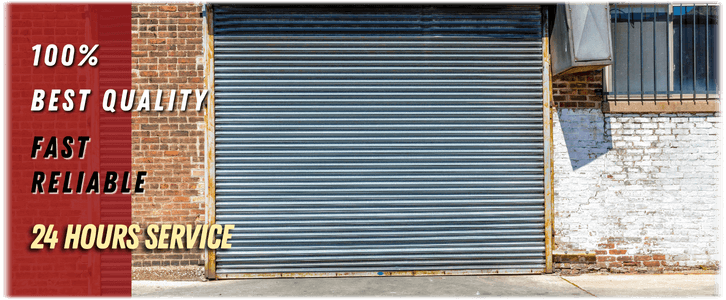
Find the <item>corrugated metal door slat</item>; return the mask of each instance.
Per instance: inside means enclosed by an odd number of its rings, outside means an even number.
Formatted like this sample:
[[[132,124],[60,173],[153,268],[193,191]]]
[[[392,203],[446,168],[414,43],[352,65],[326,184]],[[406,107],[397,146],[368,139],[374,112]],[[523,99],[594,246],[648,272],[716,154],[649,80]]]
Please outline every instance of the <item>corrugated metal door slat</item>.
[[[541,12],[539,6],[396,6],[293,7],[214,5],[216,164],[216,223],[236,225],[231,242],[233,248],[216,252],[217,273],[329,272],[424,270],[544,270],[544,141],[543,137]]]

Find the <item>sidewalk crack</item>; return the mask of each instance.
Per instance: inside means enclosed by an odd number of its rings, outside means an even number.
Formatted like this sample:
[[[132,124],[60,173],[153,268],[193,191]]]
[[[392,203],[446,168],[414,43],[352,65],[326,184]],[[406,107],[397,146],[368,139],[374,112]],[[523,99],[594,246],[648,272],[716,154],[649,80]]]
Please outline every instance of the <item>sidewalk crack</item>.
[[[581,290],[594,297],[598,297],[597,296],[588,291],[574,283],[568,280],[563,277],[559,276],[559,278],[567,282]]]

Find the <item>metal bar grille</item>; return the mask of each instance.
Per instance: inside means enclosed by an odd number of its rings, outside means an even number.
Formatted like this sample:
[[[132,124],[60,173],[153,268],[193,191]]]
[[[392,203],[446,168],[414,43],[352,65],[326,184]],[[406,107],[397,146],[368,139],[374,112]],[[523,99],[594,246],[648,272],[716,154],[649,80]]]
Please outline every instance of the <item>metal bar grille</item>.
[[[543,271],[545,267],[541,12],[538,6],[442,7],[438,6],[368,7],[304,7],[288,8],[217,5],[214,13],[215,41],[216,223],[236,225],[230,249],[216,252],[217,274],[292,272],[335,272],[425,270],[485,270],[489,269]]]
[[[679,30],[679,46],[680,44],[679,50],[680,62],[684,62],[683,57],[683,21],[684,13],[680,13],[679,16],[680,25]],[[679,80],[680,100],[683,100],[684,96],[682,86],[683,88],[683,64],[681,63],[679,65]],[[680,6],[678,10],[682,10]]]
[[[639,74],[640,80],[640,93],[641,99],[643,99],[645,86],[644,88],[644,54],[643,36],[644,14],[644,7],[642,4],[640,7],[640,30],[639,41],[640,57],[639,62],[640,60],[640,70]],[[650,50],[655,51],[655,48]]]
[[[669,100],[672,93],[680,94],[679,99],[706,99],[718,94],[717,80],[711,74],[712,64],[717,62],[717,58],[713,57],[711,47],[718,44],[717,35],[711,27],[718,23],[718,7],[694,4],[680,5],[657,4],[651,5],[622,5],[612,4],[611,9],[611,19],[613,26],[614,43],[622,42],[628,45],[622,49],[614,47],[616,60],[608,70],[611,76],[604,76],[604,85],[609,99],[638,99]],[[631,39],[634,45],[638,49],[631,49]],[[646,44],[646,40],[652,41],[652,46]],[[631,60],[635,60],[635,67],[631,64]],[[636,30],[631,33],[631,27]]]

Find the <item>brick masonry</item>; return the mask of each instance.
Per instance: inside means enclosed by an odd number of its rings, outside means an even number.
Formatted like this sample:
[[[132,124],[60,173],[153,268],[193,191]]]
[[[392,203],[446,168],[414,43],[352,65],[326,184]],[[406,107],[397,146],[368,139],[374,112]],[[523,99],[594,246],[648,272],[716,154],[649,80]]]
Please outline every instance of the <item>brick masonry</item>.
[[[601,269],[616,272],[673,270],[695,268],[718,268],[719,221],[719,178],[720,166],[719,135],[721,124],[719,114],[604,114],[598,109],[561,109],[557,110],[554,120],[555,216],[555,242],[557,251],[589,251],[597,253],[597,263],[592,269]]]
[[[563,108],[600,108],[603,100],[602,93],[602,70],[554,76],[552,79],[552,87],[553,97],[556,107]]]
[[[204,138],[204,112],[198,112],[193,109],[179,110],[181,101],[174,101],[178,108],[171,111],[134,113],[132,119],[133,172],[144,170],[148,171],[145,194],[133,196],[133,222],[140,224],[144,229],[149,223],[204,224],[205,203],[204,196],[205,185]],[[204,67],[204,53],[201,6],[196,4],[132,4],[132,87],[137,90],[163,90],[167,96],[169,90],[192,89],[203,89]],[[203,254],[201,250],[149,251],[139,247],[133,254],[133,266],[179,266],[203,264]],[[169,99],[165,96],[163,102],[165,107]]]

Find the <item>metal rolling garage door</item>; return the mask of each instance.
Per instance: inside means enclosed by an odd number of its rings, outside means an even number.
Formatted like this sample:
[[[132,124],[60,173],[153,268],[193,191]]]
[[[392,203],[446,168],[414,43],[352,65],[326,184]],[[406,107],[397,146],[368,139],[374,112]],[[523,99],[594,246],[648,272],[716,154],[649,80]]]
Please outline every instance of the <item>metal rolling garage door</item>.
[[[484,270],[542,272],[545,268],[543,138],[541,11],[538,6],[443,7],[439,6],[356,7],[302,6],[296,8],[214,5],[214,45],[216,152],[216,223],[235,224],[231,249],[216,251],[216,274],[312,272],[378,272],[408,270]]]

